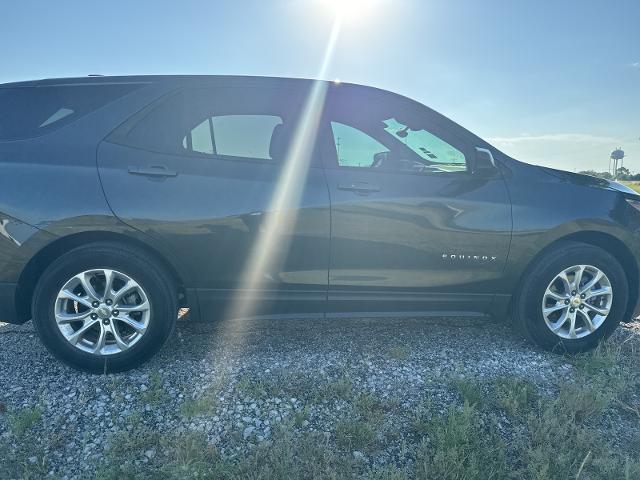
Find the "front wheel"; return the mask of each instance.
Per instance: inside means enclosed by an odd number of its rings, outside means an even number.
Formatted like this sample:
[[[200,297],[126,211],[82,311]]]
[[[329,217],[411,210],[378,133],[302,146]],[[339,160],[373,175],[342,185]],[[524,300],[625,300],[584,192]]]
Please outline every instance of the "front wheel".
[[[571,353],[582,352],[595,347],[603,339],[609,336],[623,319],[628,300],[628,283],[624,270],[616,259],[603,249],[589,245],[567,241],[549,252],[531,268],[514,300],[514,318],[516,327],[529,338],[545,349]]]
[[[136,367],[156,353],[164,343],[174,328],[177,310],[175,285],[171,278],[157,262],[143,251],[115,243],[96,243],[76,248],[63,255],[49,266],[38,282],[33,301],[33,320],[42,342],[55,356],[76,368],[92,372],[121,371]]]

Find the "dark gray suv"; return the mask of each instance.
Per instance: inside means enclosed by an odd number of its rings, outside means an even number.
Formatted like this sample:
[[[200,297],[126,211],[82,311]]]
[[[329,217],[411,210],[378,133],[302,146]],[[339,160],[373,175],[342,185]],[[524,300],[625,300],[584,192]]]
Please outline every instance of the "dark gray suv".
[[[179,307],[189,307],[191,319],[230,321],[257,315],[292,314],[302,317],[357,315],[491,315],[512,318],[517,328],[544,348],[573,353],[589,349],[634,315],[638,301],[640,246],[640,196],[618,183],[518,162],[436,112],[403,96],[363,86],[291,79],[212,76],[160,76],[152,77],[103,77],[47,80],[0,85],[0,320],[21,324],[32,317],[42,341],[61,360],[90,371],[130,369],[154,354],[171,334]]]

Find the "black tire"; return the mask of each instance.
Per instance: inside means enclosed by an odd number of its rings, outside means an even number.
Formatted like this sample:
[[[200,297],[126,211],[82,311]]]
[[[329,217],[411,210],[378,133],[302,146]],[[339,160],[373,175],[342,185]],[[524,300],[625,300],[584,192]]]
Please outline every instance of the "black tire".
[[[35,290],[32,304],[33,320],[40,339],[57,358],[75,368],[94,373],[125,371],[137,367],[150,358],[162,347],[174,329],[177,316],[177,293],[175,283],[170,276],[153,257],[141,250],[127,245],[111,242],[97,242],[76,248],[62,255],[47,268],[40,278]],[[115,270],[125,274],[136,281],[145,291],[151,306],[148,327],[138,342],[121,352],[108,355],[98,355],[82,351],[67,341],[57,325],[54,311],[56,299],[59,291],[69,279],[81,272],[100,268]]]
[[[595,348],[601,341],[611,335],[623,319],[628,304],[628,282],[624,271],[619,262],[610,254],[601,248],[576,242],[563,242],[545,254],[531,266],[526,274],[513,302],[513,318],[516,329],[532,341],[547,350],[559,353],[579,353]],[[612,304],[608,315],[600,327],[585,337],[573,339],[565,339],[553,333],[546,323],[542,311],[542,302],[546,289],[555,276],[574,265],[590,265],[599,269],[608,277],[613,293]]]

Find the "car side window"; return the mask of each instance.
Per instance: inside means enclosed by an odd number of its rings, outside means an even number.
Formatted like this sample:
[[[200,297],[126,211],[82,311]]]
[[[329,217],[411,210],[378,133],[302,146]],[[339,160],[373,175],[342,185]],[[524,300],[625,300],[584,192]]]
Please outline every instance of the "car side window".
[[[437,125],[421,109],[421,105],[403,101],[394,96],[383,96],[379,94],[350,89],[337,92],[331,99],[328,115],[329,134],[331,135],[335,149],[335,160],[337,168],[365,168],[378,171],[412,174],[467,173],[467,161],[464,144],[451,135],[444,132],[444,138],[439,134]]]
[[[209,117],[186,134],[182,141],[184,150],[205,154],[268,160],[272,160],[270,150],[271,142],[276,127],[284,122],[281,117],[274,115],[221,115]]]
[[[331,131],[334,141],[338,167],[358,167],[398,173],[424,173],[463,172],[467,170],[465,154],[438,137],[423,129],[411,129],[392,118],[382,121],[383,128],[374,133],[365,132],[353,126],[334,121],[331,122]]]
[[[331,129],[335,143],[338,163],[342,167],[354,167],[371,168],[374,162],[375,157],[378,153],[389,151],[386,147],[376,140],[367,134],[351,126],[336,122],[331,122]]]
[[[280,160],[280,152],[283,148],[283,140],[288,131],[285,126],[293,123],[291,115],[287,115],[287,106],[280,104],[274,94],[257,89],[247,92],[242,89],[202,89],[194,91],[183,91],[167,99],[136,122],[126,134],[123,143],[152,151],[182,155],[212,156],[265,161]]]
[[[194,152],[213,155],[215,152],[213,146],[212,118],[209,117],[186,134],[183,140],[183,148],[186,150],[190,150]]]
[[[384,130],[404,144],[424,160],[430,163],[431,165],[444,171],[451,171],[466,170],[466,159],[464,154],[453,146],[426,130],[419,128],[412,129],[393,118],[384,120],[385,127]]]

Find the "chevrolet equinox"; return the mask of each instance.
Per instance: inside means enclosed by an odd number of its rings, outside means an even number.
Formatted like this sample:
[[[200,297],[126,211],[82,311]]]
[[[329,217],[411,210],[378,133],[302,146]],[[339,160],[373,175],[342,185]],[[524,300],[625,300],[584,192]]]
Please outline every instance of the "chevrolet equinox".
[[[572,353],[590,349],[636,313],[639,285],[640,237],[640,196],[617,182],[523,163],[508,156],[440,114],[408,98],[374,88],[348,84],[294,79],[218,76],[134,76],[41,80],[0,85],[0,320],[20,324],[32,318],[42,343],[59,359],[87,371],[117,371],[135,367],[158,351],[174,330],[178,308],[189,307],[190,319],[219,320],[264,315],[295,315],[302,318],[358,316],[446,315],[510,317],[518,330],[543,348]]]

